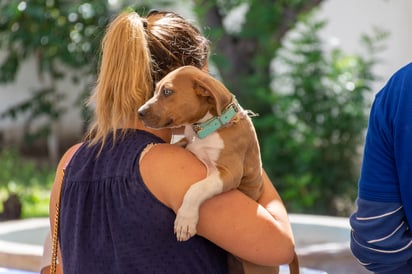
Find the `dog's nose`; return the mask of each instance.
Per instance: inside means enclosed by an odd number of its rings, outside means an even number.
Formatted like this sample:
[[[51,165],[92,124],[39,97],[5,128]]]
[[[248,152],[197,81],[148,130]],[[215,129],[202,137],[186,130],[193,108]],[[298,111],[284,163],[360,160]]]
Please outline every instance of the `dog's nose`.
[[[139,109],[138,112],[138,116],[140,119],[144,118],[145,114],[146,114],[146,110],[144,109]]]

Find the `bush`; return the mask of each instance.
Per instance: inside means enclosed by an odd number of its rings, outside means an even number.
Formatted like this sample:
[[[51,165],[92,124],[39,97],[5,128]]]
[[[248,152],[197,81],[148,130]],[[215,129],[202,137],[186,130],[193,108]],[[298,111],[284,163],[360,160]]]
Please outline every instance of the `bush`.
[[[0,162],[2,163],[2,167],[0,170],[0,202],[3,202],[7,200],[11,195],[16,194],[22,204],[22,217],[48,216],[48,205],[51,186],[54,179],[54,170],[46,165],[42,165],[31,160],[25,159],[20,155],[16,149],[12,148],[5,148],[0,151]],[[3,212],[3,205],[0,203],[0,212]]]
[[[367,111],[370,104],[371,86],[376,77],[372,72],[373,67],[377,61],[376,57],[387,34],[376,29],[374,37],[365,35],[361,38],[367,54],[359,55],[344,54],[338,47],[327,52],[318,34],[326,22],[316,20],[312,16],[303,20],[300,26],[293,35],[288,37],[279,53],[275,63],[274,87],[275,93],[273,109],[275,115],[264,122],[275,124],[275,129],[263,145],[262,157],[266,163],[276,163],[268,169],[289,210],[295,212],[317,213],[339,215],[345,215],[352,209],[342,205],[341,201],[350,201],[342,204],[351,205],[356,195],[359,170],[359,152],[363,142],[365,129],[367,124]]]

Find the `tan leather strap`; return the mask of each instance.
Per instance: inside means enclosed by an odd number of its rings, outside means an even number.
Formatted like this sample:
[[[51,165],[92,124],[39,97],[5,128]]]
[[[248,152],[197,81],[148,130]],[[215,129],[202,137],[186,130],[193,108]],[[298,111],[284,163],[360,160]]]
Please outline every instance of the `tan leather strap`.
[[[57,267],[58,245],[58,236],[59,228],[60,204],[61,196],[62,184],[63,182],[65,169],[63,169],[63,176],[61,181],[60,184],[59,190],[57,195],[58,195],[57,199],[56,210],[54,217],[53,223],[54,223],[52,235],[52,258],[50,272],[51,274],[55,274],[56,272]]]
[[[71,147],[63,156],[59,164],[56,174],[55,183],[54,181],[55,187],[52,188],[51,199],[56,196],[56,200],[54,214],[51,211],[50,217],[50,221],[52,225],[52,254],[50,270],[50,274],[62,273],[61,269],[58,269],[57,264],[58,252],[59,246],[58,248],[59,225],[60,209],[60,205],[62,186],[65,170],[72,157],[77,150],[81,144],[78,144]]]

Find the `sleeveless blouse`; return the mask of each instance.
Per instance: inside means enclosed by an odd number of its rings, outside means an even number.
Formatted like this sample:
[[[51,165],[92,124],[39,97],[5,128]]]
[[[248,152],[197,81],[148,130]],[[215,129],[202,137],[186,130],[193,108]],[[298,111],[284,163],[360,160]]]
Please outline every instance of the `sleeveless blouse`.
[[[156,198],[148,189],[141,178],[139,166],[140,155],[146,146],[153,143],[163,143],[161,139],[147,132],[129,129],[124,138],[119,137],[116,142],[109,137],[99,156],[100,144],[91,147],[84,143],[74,155],[66,169],[62,188],[60,222],[60,241],[64,274],[117,274],[168,274],[198,274],[227,273],[226,252],[204,238],[196,236],[185,242],[177,242],[173,230],[175,213]]]

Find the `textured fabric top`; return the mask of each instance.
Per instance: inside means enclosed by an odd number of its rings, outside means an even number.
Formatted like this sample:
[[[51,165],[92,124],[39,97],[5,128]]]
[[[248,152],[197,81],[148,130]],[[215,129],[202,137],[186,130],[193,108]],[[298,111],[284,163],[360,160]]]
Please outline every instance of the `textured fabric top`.
[[[60,224],[60,240],[64,270],[64,274],[141,273],[147,274],[178,273],[227,273],[226,252],[204,238],[196,236],[185,242],[177,242],[173,230],[175,213],[154,197],[144,184],[139,171],[139,159],[142,151],[149,143],[162,143],[162,140],[147,132],[136,130],[129,130],[125,136],[114,143],[112,139],[108,139],[99,156],[100,143],[95,146],[82,145],[75,154],[67,167],[62,189]]]

